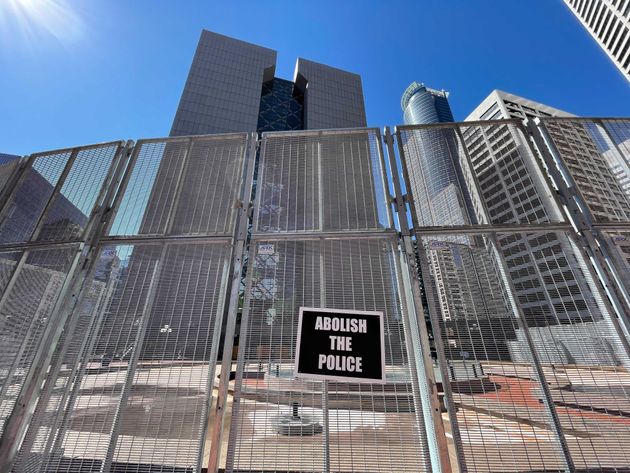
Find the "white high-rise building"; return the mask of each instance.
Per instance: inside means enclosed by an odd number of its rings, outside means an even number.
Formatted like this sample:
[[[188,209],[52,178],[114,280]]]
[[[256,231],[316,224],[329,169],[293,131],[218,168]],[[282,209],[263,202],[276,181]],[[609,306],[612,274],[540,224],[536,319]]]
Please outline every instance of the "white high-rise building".
[[[576,116],[569,113],[541,103],[537,102],[509,93],[499,90],[494,90],[469,114],[465,121],[493,120],[514,118],[559,117],[571,117]]]
[[[585,323],[600,322],[599,312],[591,300],[583,296],[582,288],[589,286],[584,278],[583,261],[568,239],[559,232],[542,232],[538,234],[519,233],[499,234],[497,239],[507,266],[523,314],[530,329],[535,328],[541,333],[536,342],[544,353],[542,357],[546,363],[571,360],[572,363],[588,361],[588,350],[578,350],[568,341],[573,336],[562,327],[580,327]],[[507,124],[491,127],[472,124],[462,131],[472,165],[476,172],[480,195],[485,197],[488,217],[492,223],[547,223],[562,220],[559,209],[544,197],[546,186],[540,170],[535,164],[525,136]],[[495,90],[467,117],[466,122],[491,120],[557,117],[574,117],[569,113],[511,94]],[[602,159],[588,130],[581,126],[572,126],[570,130],[571,140],[589,144],[588,152],[581,161],[592,163],[595,158]],[[521,341],[523,334],[517,329],[516,337]],[[518,353],[513,352],[513,359],[520,360]]]
[[[630,0],[564,0],[567,5],[619,69],[629,82],[630,80]]]

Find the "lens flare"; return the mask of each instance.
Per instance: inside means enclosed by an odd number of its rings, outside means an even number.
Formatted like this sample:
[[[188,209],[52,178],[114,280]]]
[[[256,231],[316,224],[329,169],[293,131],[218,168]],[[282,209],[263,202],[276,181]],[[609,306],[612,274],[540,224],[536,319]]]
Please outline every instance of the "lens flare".
[[[54,39],[66,45],[78,41],[83,31],[83,23],[79,15],[69,4],[67,0],[0,0],[0,36],[3,43],[21,42],[33,46],[39,42],[48,41]]]

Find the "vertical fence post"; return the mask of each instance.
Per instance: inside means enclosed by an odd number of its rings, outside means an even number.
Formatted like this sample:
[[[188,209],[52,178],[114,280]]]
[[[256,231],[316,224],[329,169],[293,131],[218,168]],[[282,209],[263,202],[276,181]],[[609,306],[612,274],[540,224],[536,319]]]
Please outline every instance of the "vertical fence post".
[[[225,420],[228,402],[229,386],[232,363],[232,353],[234,345],[234,339],[243,266],[248,236],[249,214],[258,145],[257,133],[253,133],[248,137],[249,148],[246,152],[245,157],[242,196],[241,203],[236,221],[235,238],[233,238],[233,248],[230,278],[231,282],[227,313],[227,317],[217,398],[214,408],[214,422],[211,428],[210,439],[211,449],[207,469],[208,473],[215,473],[219,472],[220,455],[223,439]]]
[[[161,272],[166,254],[167,245],[163,245],[159,258],[156,262],[151,273],[149,286],[147,292],[146,302],[140,318],[138,330],[134,341],[134,345],[128,365],[128,369],[122,391],[113,420],[113,425],[111,430],[109,443],[106,455],[100,469],[100,473],[106,473],[110,472],[120,433],[122,413],[127,403],[132,388],[136,370],[143,344],[144,337],[149,323]]]
[[[436,445],[432,445],[432,449],[437,451],[432,457],[438,464],[432,465],[433,471],[451,473],[451,464],[448,449],[448,445],[442,418],[434,371],[430,354],[430,345],[417,274],[410,274],[412,293],[421,347],[421,352],[412,354],[416,359],[417,363],[423,367],[423,373],[426,378],[429,390],[428,406],[430,410],[431,423],[436,441]],[[401,228],[403,248],[408,262],[415,260],[411,236],[407,223],[407,213],[404,199],[401,188],[394,148],[394,140],[389,127],[385,127],[384,136],[395,193],[395,199],[396,209]],[[423,252],[422,242],[417,242],[419,252]],[[454,438],[458,435],[456,427],[453,423]],[[446,392],[446,384],[442,384],[449,399],[451,394]],[[460,471],[464,471],[463,464],[459,464]]]
[[[323,423],[324,445],[324,473],[330,473],[330,435],[329,412],[329,381],[325,379],[322,383],[322,407]],[[324,266],[325,262],[324,257],[324,239],[320,237],[319,244],[320,245],[319,252],[320,300],[320,307],[326,308],[326,303],[325,270]],[[320,190],[320,210],[322,203],[321,199],[322,195],[321,171],[320,172],[319,186]],[[320,226],[322,223],[320,219]]]
[[[509,274],[509,270],[506,262],[500,250],[499,244],[497,240],[496,233],[492,233],[489,239],[490,246],[495,256],[495,261],[498,262],[502,278],[506,283],[508,287],[508,299],[516,318],[518,326],[524,335],[525,340],[540,387],[542,391],[542,400],[552,421],[552,429],[561,448],[566,469],[569,473],[576,471],[564,433],[553,401],[553,397],[549,388],[543,368],[529,330],[527,322],[520,306],[514,295],[516,291],[514,284]]]

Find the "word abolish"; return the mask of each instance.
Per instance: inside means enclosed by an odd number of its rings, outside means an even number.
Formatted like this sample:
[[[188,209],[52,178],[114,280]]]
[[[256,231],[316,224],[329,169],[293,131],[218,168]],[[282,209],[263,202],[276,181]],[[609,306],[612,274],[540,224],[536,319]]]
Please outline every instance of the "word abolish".
[[[365,319],[332,317],[324,316],[318,316],[315,323],[315,330],[320,330],[340,332],[363,333],[367,333],[367,322]]]

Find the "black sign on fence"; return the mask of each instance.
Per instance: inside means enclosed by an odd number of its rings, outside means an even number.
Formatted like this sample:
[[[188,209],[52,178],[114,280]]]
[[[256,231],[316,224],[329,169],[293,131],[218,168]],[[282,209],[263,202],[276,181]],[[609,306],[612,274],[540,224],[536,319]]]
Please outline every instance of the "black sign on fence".
[[[360,311],[300,307],[294,373],[296,377],[329,380],[360,382],[381,383],[385,382],[384,331],[383,313]]]

